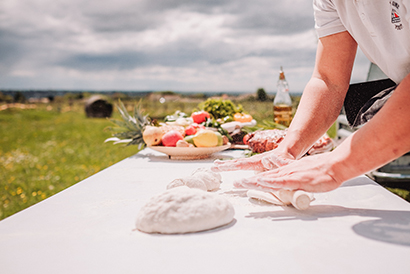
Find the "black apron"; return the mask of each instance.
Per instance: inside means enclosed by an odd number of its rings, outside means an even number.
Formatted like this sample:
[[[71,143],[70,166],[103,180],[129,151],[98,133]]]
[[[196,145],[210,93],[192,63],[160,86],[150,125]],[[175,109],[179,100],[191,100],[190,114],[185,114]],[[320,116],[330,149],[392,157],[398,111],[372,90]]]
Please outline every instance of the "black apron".
[[[382,79],[384,80],[379,80],[360,83],[350,85],[344,101],[345,114],[350,126],[353,128],[359,127],[371,119],[381,108],[390,97],[394,90],[397,86],[396,83],[389,79]]]

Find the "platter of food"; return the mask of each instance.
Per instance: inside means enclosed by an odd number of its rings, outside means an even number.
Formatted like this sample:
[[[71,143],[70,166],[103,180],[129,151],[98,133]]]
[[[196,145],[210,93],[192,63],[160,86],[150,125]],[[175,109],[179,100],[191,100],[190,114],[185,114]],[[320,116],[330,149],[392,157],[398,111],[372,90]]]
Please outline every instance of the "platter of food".
[[[228,149],[238,149],[249,150],[253,153],[261,153],[275,149],[285,137],[287,132],[287,128],[278,129],[275,124],[271,126],[268,124],[260,126],[251,115],[244,112],[242,107],[238,107],[228,100],[207,99],[204,103],[198,105],[199,111],[194,111],[190,116],[178,110],[174,114],[166,116],[162,121],[153,121],[141,111],[140,106],[135,107],[132,117],[122,103],[118,109],[123,117],[123,121],[112,120],[117,127],[111,128],[114,133],[112,138],[107,138],[105,142],[113,140],[115,144],[124,143],[138,145],[140,149],[146,147],[168,155],[170,159],[201,159],[208,158],[213,154]],[[332,139],[325,134],[307,151],[306,155],[311,155],[331,151],[334,146]]]
[[[232,144],[228,143],[220,146],[210,147],[178,147],[156,146],[150,146],[148,147],[154,150],[168,155],[170,159],[181,160],[187,160],[204,159],[209,158],[212,154],[229,149]]]

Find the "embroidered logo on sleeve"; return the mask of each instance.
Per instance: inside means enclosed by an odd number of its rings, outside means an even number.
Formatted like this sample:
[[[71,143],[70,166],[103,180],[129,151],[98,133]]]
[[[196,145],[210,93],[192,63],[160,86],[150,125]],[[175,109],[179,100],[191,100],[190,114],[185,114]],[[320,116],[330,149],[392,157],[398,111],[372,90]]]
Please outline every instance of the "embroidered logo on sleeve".
[[[391,23],[394,25],[396,30],[401,30],[403,27],[399,13],[399,9],[400,5],[396,2],[394,1],[390,1],[391,9]]]

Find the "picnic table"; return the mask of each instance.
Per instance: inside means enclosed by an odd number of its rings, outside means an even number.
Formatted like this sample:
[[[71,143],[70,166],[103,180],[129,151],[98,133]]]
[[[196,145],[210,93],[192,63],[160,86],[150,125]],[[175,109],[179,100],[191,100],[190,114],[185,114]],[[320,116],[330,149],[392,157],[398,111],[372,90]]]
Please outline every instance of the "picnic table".
[[[167,184],[174,179],[190,175],[197,168],[210,167],[214,159],[226,159],[243,157],[243,150],[227,150],[214,154],[210,159],[196,160],[172,160],[166,155],[147,148],[53,196],[0,222],[0,273],[142,273],[362,273],[410,273],[410,204],[387,190],[365,176],[361,176],[346,182],[339,188],[331,192],[317,194],[309,209],[301,211],[289,206],[282,207],[247,198],[245,190],[235,189],[232,184],[235,179],[254,175],[252,171],[221,172],[223,181],[217,193],[231,201],[235,209],[235,219],[229,225],[204,232],[174,235],[146,234],[135,229],[135,222],[138,211],[152,196],[165,191]]]

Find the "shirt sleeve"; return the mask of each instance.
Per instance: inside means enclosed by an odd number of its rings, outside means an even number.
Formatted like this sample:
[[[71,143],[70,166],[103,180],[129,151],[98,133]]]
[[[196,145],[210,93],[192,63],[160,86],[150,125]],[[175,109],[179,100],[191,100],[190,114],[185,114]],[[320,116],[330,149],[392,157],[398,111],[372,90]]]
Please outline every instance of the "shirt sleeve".
[[[315,21],[315,28],[319,38],[342,32],[346,30],[340,19],[339,15],[334,4],[332,0],[313,0],[313,5]]]

